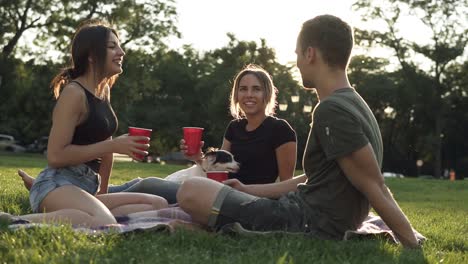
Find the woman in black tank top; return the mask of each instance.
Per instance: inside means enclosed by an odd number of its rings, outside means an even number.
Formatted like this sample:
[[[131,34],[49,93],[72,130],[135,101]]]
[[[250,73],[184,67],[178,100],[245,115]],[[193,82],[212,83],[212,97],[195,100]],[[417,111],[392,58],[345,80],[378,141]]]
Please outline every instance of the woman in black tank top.
[[[30,190],[30,200],[33,211],[46,213],[25,215],[20,218],[34,222],[54,222],[59,220],[73,224],[93,227],[116,223],[115,216],[167,207],[167,200],[154,195],[133,193],[107,194],[108,183],[113,162],[113,152],[125,154],[135,158],[135,153],[145,155],[149,145],[138,143],[138,141],[149,141],[148,137],[123,135],[113,139],[112,135],[117,129],[117,119],[110,103],[110,89],[118,76],[122,71],[122,59],[125,54],[120,45],[116,31],[103,23],[94,21],[87,21],[78,29],[73,38],[71,54],[72,64],[53,79],[51,86],[57,101],[53,114],[53,124],[50,132],[47,157],[48,166],[36,179]]]

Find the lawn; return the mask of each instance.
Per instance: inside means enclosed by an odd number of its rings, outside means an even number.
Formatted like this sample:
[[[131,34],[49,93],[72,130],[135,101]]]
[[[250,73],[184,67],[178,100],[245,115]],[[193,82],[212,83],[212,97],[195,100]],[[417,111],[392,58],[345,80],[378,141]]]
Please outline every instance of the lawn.
[[[468,180],[452,182],[439,180],[405,178],[403,179],[388,179],[387,184],[414,227],[428,238],[422,250],[406,250],[401,247],[382,240],[342,241],[322,241],[301,236],[283,235],[275,235],[264,237],[246,237],[218,235],[209,233],[180,230],[172,234],[166,233],[139,233],[123,235],[90,236],[73,232],[69,226],[13,232],[7,230],[4,226],[0,226],[0,263],[458,263],[468,263]],[[47,163],[42,155],[10,154],[0,153],[0,210],[16,214],[30,213],[28,195],[16,173],[17,168],[21,168],[33,175],[38,174]],[[112,182],[118,183],[134,177],[163,176],[183,167],[174,165],[141,164],[125,162],[116,162],[113,173]]]

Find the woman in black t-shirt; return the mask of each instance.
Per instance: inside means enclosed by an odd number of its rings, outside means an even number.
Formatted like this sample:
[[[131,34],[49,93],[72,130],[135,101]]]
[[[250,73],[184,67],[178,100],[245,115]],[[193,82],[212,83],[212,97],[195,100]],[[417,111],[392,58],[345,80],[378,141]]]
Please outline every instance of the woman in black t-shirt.
[[[236,173],[231,173],[229,178],[236,178],[246,184],[260,184],[276,182],[277,178],[281,181],[293,178],[296,162],[296,154],[297,148],[295,132],[285,120],[274,117],[277,91],[269,74],[259,66],[250,64],[238,73],[234,80],[230,98],[230,108],[231,114],[234,118],[227,127],[221,149],[231,152],[240,164],[240,170]],[[199,155],[185,157],[196,162],[202,155],[201,150]],[[186,149],[185,143],[182,139],[181,144],[182,152]]]

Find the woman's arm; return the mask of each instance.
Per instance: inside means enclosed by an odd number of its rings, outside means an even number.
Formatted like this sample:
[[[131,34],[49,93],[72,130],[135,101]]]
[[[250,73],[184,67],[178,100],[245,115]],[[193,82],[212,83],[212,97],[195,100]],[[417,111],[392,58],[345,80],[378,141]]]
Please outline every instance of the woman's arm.
[[[415,248],[419,246],[410,224],[408,220],[394,199],[384,182],[383,176],[381,174],[370,143],[362,148],[346,156],[337,159],[338,163],[345,174],[352,184],[362,193],[367,197],[371,205],[384,221],[391,229],[405,247]]]
[[[113,153],[109,153],[102,156],[101,161],[100,170],[99,168],[99,173],[101,177],[101,181],[100,190],[98,194],[103,194],[108,193],[108,188],[109,180],[111,176],[113,165]],[[111,140],[111,138],[108,139]]]
[[[223,139],[223,143],[221,147],[221,150],[224,150],[230,152],[231,150],[231,142],[229,141],[225,138]]]
[[[278,177],[280,181],[284,181],[290,179],[294,176],[294,171],[295,171],[297,156],[296,158],[297,152],[297,145],[295,141],[291,141],[293,142],[288,142],[281,145],[275,149],[276,156],[278,168]]]

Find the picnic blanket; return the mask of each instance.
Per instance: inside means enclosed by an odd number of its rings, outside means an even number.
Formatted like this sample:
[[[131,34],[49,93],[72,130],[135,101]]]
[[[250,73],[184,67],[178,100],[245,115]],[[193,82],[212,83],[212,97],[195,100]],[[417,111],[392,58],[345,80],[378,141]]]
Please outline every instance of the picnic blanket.
[[[96,227],[71,226],[76,231],[94,235],[98,234],[115,233],[124,233],[140,231],[164,231],[173,232],[175,228],[182,227],[190,229],[196,229],[200,227],[197,224],[193,223],[191,217],[178,207],[171,207],[154,211],[153,211],[143,216],[134,216],[134,214],[127,216],[116,216],[117,224],[113,224]],[[40,228],[56,226],[57,224],[36,223],[32,223],[26,220],[18,219],[8,226],[9,230],[14,230],[34,228]]]
[[[142,216],[135,216],[135,214],[127,216],[116,217],[117,224],[107,225],[94,228],[78,226],[73,227],[75,231],[90,234],[123,233],[142,231],[162,231],[173,232],[176,228],[197,229],[203,229],[202,227],[194,223],[189,215],[179,208],[175,206],[151,212]],[[398,239],[390,229],[380,217],[371,213],[357,230],[349,230],[345,232],[343,240],[366,238],[383,238],[395,243],[399,243]],[[254,231],[245,229],[239,223],[227,224],[217,232],[223,234],[257,235],[276,234],[290,234],[303,235],[303,233],[290,233],[282,231]],[[8,226],[10,230],[47,227],[54,226],[54,224],[31,223],[27,221],[19,219]],[[416,237],[422,242],[427,239],[417,231],[413,229]]]
[[[379,216],[373,214],[369,214],[369,215],[362,224],[357,230],[352,230],[346,231],[344,235],[343,240],[348,240],[357,237],[357,238],[370,237],[379,237],[387,239],[395,243],[399,243],[399,240],[391,230]],[[423,242],[428,239],[413,228],[413,231],[418,241]]]

